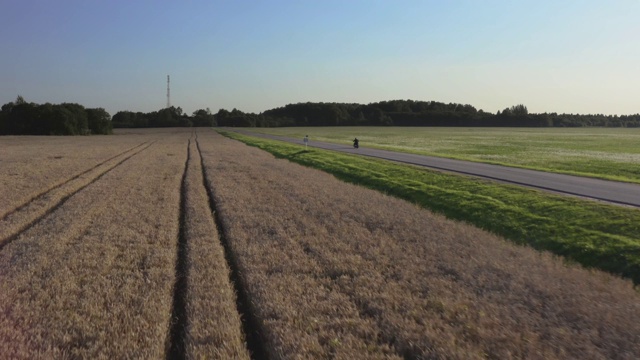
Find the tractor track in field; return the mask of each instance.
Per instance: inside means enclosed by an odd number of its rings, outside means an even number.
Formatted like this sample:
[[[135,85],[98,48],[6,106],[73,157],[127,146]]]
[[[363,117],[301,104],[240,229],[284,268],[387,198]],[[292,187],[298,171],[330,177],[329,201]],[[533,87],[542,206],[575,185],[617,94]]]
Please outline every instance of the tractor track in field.
[[[209,207],[217,228],[219,236],[219,240],[223,247],[225,259],[230,270],[230,281],[233,285],[236,293],[236,306],[241,318],[243,331],[246,339],[246,343],[252,359],[269,359],[264,342],[263,329],[255,314],[255,310],[252,307],[244,280],[240,272],[238,262],[233,252],[225,231],[221,217],[217,207],[214,195],[211,188],[208,184],[210,184],[199,143],[196,133],[196,145],[201,163],[203,187],[205,187],[209,203]]]
[[[23,233],[32,227],[59,208],[69,199],[113,170],[131,158],[147,149],[155,143],[155,141],[149,143],[145,142],[124,151],[68,179],[33,197],[28,201],[7,213],[0,220],[0,224],[4,225],[28,216],[28,218],[22,225],[14,225],[12,230],[0,230],[0,250],[16,239]],[[97,172],[83,182],[81,178],[95,170]],[[121,157],[117,162],[110,164],[108,163]],[[70,187],[65,193],[64,189],[65,187]],[[53,198],[53,201],[47,201],[47,198]],[[78,180],[78,184],[73,183]],[[44,203],[39,204],[40,200]]]
[[[47,195],[48,194],[61,187],[103,165],[129,152],[146,144],[144,141],[143,143],[136,145],[107,159],[65,180],[56,184],[45,190],[33,196],[20,205],[13,209],[8,211],[4,215],[0,216],[0,222],[4,220],[15,213],[20,211],[30,204],[32,202]]]
[[[191,139],[189,139],[187,150],[187,157],[180,187],[180,204],[179,227],[177,254],[175,269],[176,273],[171,314],[171,323],[167,341],[166,359],[186,359],[186,330],[189,325],[189,321],[186,308],[189,277],[189,246],[186,233],[187,224],[186,213],[186,205],[187,189],[186,182],[189,163],[193,160],[190,155]],[[224,250],[224,256],[229,270],[229,280],[233,286],[236,294],[236,308],[242,323],[242,328],[251,359],[269,359],[263,343],[263,331],[251,306],[244,281],[239,272],[237,260],[232,252],[224,231],[222,223],[208,179],[201,150],[196,133],[194,131],[196,148],[200,159],[202,182],[207,194],[209,208],[218,232],[218,239]]]
[[[175,273],[175,282],[173,290],[173,296],[170,323],[170,328],[167,341],[166,359],[186,359],[186,350],[185,341],[188,322],[186,307],[186,300],[188,288],[188,275],[189,267],[188,265],[189,257],[186,230],[187,223],[186,218],[186,206],[187,188],[186,181],[189,164],[191,160],[190,152],[191,142],[189,138],[187,148],[187,155],[181,180],[180,187],[180,196],[179,227]]]

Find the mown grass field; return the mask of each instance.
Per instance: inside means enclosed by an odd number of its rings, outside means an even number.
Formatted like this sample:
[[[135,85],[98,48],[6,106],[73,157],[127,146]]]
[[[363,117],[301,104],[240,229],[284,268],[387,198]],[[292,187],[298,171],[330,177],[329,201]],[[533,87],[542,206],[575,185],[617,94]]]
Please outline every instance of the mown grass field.
[[[361,142],[361,146],[435,156],[482,162],[615,180],[640,183],[640,129],[634,128],[451,128],[429,127],[294,127],[290,128],[257,128],[252,131],[302,139],[305,135],[309,135],[311,141],[322,141],[348,144],[356,136]]]
[[[43,164],[50,155],[49,139],[66,144],[60,156],[87,153],[86,163],[79,154],[73,172],[66,172],[63,162],[48,168],[53,176],[10,196],[12,201],[0,219],[0,359],[64,358],[311,359],[535,358],[632,359],[640,357],[640,301],[631,281],[604,272],[589,270],[527,247],[518,246],[483,229],[449,219],[406,201],[342,181],[328,173],[276,158],[267,152],[222,136],[211,129],[151,129],[118,131],[111,137],[95,137],[96,149],[82,138],[31,137],[29,141],[10,139],[16,154],[32,153],[21,159],[22,167],[5,155],[0,163],[0,175],[9,167],[17,174],[3,180],[8,186],[35,173],[32,164]],[[100,155],[102,139],[112,144],[107,155]],[[289,158],[308,156],[298,148]],[[20,147],[40,147],[40,152]],[[390,170],[381,166],[380,175]]]

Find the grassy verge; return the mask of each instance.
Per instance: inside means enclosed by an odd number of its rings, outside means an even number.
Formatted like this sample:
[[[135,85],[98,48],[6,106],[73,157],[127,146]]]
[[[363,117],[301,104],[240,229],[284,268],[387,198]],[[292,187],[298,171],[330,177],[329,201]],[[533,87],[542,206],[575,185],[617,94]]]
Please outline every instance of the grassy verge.
[[[501,165],[619,181],[640,183],[640,153],[637,146],[640,136],[638,129],[616,128],[457,128],[423,127],[293,127],[291,128],[255,128],[250,130],[256,132],[298,138],[308,135],[314,141],[339,143],[349,145],[351,139],[358,136],[363,146],[387,150]]]
[[[269,152],[278,157],[328,172],[343,180],[381,191],[410,201],[451,218],[464,221],[493,232],[519,244],[525,244],[541,250],[547,250],[588,267],[594,267],[630,278],[638,285],[640,280],[640,210],[607,205],[579,199],[542,193],[538,191],[476,179],[436,172],[379,160],[364,158],[316,149],[304,150],[299,146],[245,136],[235,133],[221,132],[225,135]]]

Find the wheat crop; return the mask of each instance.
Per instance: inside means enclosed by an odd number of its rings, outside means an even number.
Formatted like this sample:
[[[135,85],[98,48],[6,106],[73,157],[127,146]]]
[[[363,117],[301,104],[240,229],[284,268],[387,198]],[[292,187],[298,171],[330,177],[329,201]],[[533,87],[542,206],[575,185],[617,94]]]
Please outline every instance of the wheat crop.
[[[80,137],[56,136],[3,136],[0,142],[0,200],[0,218],[20,206],[51,189],[56,187],[77,176],[86,176],[85,172],[113,157],[141,145],[144,141],[138,136],[102,136]]]
[[[187,250],[187,263],[188,271],[186,293],[186,310],[187,328],[185,332],[185,348],[188,359],[248,359],[249,355],[245,343],[239,314],[236,307],[235,290],[229,281],[230,273],[209,204],[208,196],[204,186],[201,162],[201,155],[197,145],[198,140],[195,136],[190,146],[190,159],[185,178],[185,239]]]
[[[95,149],[79,137],[77,155],[71,144],[62,154],[76,154],[69,173],[51,166],[52,178],[39,179],[14,196],[4,188],[0,194],[3,206],[0,251],[0,358],[34,359],[65,358],[258,358],[263,352],[273,359],[534,358],[631,359],[640,357],[640,303],[630,281],[564,263],[561,259],[510,243],[485,231],[441,217],[404,201],[340,181],[327,174],[278,159],[261,150],[227,139],[210,130],[121,130],[106,143],[96,142]],[[61,140],[56,138],[36,151],[25,138],[11,139],[13,155],[3,157],[0,166],[19,174],[13,179],[0,175],[5,183],[44,175],[36,169]],[[39,145],[43,138],[32,138]]]
[[[52,187],[29,200],[22,205],[5,214],[0,220],[0,248],[4,246],[24,230],[53,210],[71,196],[101,177],[109,171],[140,152],[146,149],[151,144],[143,144],[127,150],[92,167],[75,176]]]
[[[170,319],[175,268],[181,174],[185,163],[188,134],[165,132],[160,141],[107,172],[99,179],[73,195],[48,215],[21,233],[0,251],[0,331],[0,352],[3,358],[159,358],[164,355]]]
[[[343,183],[327,174],[277,159],[262,151],[230,140],[217,137],[201,146],[206,149],[205,165],[226,237],[235,256],[261,328],[266,348],[273,358],[479,358],[579,358],[584,359],[617,358],[630,359],[640,357],[640,303],[631,283],[607,274],[568,265],[558,258],[513,244],[479,229],[441,217],[410,204],[367,189]]]

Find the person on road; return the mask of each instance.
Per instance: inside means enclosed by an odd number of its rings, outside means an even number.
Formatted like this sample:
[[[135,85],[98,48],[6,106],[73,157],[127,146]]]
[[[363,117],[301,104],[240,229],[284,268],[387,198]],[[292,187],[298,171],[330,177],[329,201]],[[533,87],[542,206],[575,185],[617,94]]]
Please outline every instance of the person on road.
[[[308,144],[309,140],[308,135],[305,135],[304,139],[303,140],[305,147],[306,148]]]
[[[359,146],[359,140],[356,138],[354,138],[353,143],[354,148],[358,148]]]

